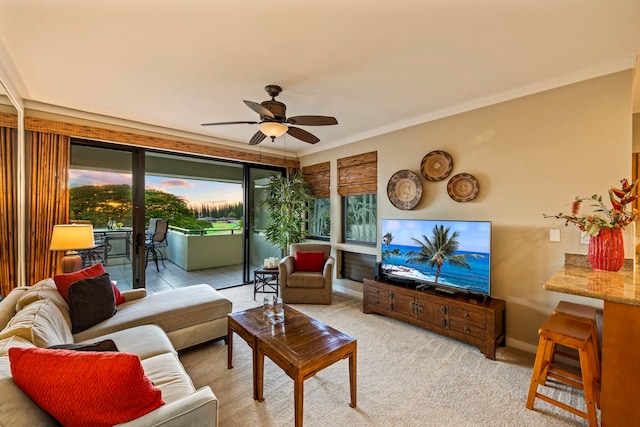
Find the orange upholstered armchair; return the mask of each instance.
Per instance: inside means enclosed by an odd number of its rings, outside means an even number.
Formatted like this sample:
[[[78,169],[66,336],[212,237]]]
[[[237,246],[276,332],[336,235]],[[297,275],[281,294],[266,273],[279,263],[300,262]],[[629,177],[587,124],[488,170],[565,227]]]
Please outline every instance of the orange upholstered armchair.
[[[290,245],[290,255],[282,259],[279,264],[279,276],[282,300],[286,303],[331,304],[332,290],[332,279],[335,260],[331,255],[331,244],[303,243]]]

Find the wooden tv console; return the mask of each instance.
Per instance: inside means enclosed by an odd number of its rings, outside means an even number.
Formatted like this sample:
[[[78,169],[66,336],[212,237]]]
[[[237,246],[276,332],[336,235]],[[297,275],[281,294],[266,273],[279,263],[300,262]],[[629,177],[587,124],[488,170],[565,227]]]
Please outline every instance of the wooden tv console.
[[[412,285],[396,284],[368,279],[363,279],[363,313],[375,313],[401,320],[423,328],[477,347],[487,358],[495,360],[495,352],[497,345],[505,345],[505,301],[488,297],[486,301],[462,294],[452,295],[443,294],[433,289],[418,290]]]

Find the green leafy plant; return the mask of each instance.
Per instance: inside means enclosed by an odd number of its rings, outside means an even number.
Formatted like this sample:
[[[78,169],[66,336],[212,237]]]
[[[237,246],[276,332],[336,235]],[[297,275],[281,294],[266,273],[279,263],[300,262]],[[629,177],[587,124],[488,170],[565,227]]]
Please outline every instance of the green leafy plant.
[[[632,185],[625,179],[621,180],[622,188],[620,189],[612,187],[608,191],[611,204],[611,209],[604,205],[602,196],[595,194],[590,197],[576,197],[572,204],[571,216],[561,213],[554,215],[550,215],[542,214],[546,218],[557,218],[565,220],[565,225],[574,224],[581,230],[586,232],[589,236],[597,236],[602,228],[623,228],[637,220],[639,214],[638,210],[626,206],[636,200],[638,196],[633,194],[636,189],[638,183],[637,179]],[[578,216],[581,205],[584,201],[591,201],[591,207],[594,208],[592,214]]]
[[[266,240],[282,249],[284,253],[288,253],[290,244],[303,242],[307,238],[306,215],[310,211],[309,203],[313,197],[310,187],[303,178],[302,171],[298,170],[288,176],[272,176],[265,190],[265,197],[262,203],[267,210],[268,216],[268,224],[265,231]]]

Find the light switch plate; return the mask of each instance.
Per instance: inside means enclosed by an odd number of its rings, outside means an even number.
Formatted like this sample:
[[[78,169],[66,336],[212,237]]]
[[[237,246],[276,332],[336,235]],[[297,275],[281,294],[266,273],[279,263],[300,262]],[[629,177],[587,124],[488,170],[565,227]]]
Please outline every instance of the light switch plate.
[[[549,240],[552,242],[560,242],[560,230],[558,229],[550,229],[549,232]]]

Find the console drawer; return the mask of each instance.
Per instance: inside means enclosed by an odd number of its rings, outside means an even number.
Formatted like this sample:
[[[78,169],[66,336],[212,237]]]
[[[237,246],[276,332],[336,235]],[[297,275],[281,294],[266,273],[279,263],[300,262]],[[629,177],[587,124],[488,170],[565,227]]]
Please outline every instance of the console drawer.
[[[388,292],[379,290],[377,287],[372,289],[367,289],[364,296],[366,305],[371,308],[377,308],[385,310],[389,310],[390,306]]]
[[[450,308],[450,316],[453,322],[453,318],[459,318],[462,323],[481,328],[486,328],[486,314],[478,312],[455,306]]]
[[[474,326],[474,325],[468,322],[461,322],[454,319],[450,319],[450,329],[457,332],[462,333],[469,336],[478,338],[482,338],[486,336],[486,329],[481,327]]]

